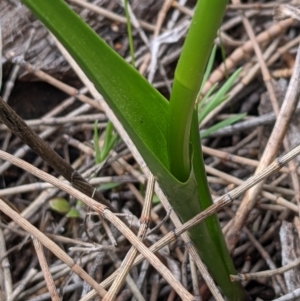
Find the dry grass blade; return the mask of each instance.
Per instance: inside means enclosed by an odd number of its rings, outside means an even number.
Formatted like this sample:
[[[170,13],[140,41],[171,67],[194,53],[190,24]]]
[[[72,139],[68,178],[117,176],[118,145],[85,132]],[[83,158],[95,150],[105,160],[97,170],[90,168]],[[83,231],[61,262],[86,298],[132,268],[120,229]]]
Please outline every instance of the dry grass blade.
[[[155,252],[164,246],[173,241],[180,235],[190,228],[194,225],[200,222],[208,216],[217,212],[232,202],[236,198],[243,194],[246,190],[279,169],[290,160],[299,155],[300,153],[300,146],[298,146],[289,153],[273,162],[270,166],[261,173],[247,180],[246,182],[229,193],[218,199],[218,201],[203,212],[199,214],[192,219],[188,222],[182,225],[166,235],[148,249]],[[197,255],[195,255],[196,252],[192,245],[188,243],[187,246],[200,271],[205,275],[207,274],[206,269],[202,262],[197,259]],[[116,276],[118,272],[116,272],[100,284],[102,284],[105,287],[111,283]],[[214,286],[212,282],[210,287],[213,288],[212,292],[216,298],[216,300],[223,300],[223,299],[218,290],[214,290]],[[89,293],[79,301],[86,301],[91,299],[95,294],[94,290]],[[140,254],[135,261],[134,264],[138,264],[143,258]],[[162,193],[157,190],[159,196]],[[208,278],[207,281],[211,281],[211,278]],[[190,240],[187,238],[187,243]]]
[[[51,274],[49,270],[49,265],[48,267],[47,261],[44,254],[42,245],[41,245],[40,241],[35,238],[33,238],[33,242],[37,255],[41,268],[43,272],[45,281],[46,281],[47,287],[50,293],[51,299],[53,301],[59,301],[60,299],[53,279]]]
[[[103,301],[109,301],[114,300],[124,281],[131,268],[132,264],[138,253],[136,249],[133,246],[128,252],[119,269],[118,275],[111,286],[107,294],[103,299]],[[150,215],[152,200],[155,181],[153,175],[150,175],[147,185],[145,201],[144,204],[140,219],[140,223],[141,225],[139,230],[137,236],[142,242],[145,237],[150,221]]]
[[[70,194],[76,198],[79,199],[99,214],[114,224],[118,230],[124,234],[124,235],[139,252],[143,254],[146,258],[168,282],[176,291],[183,300],[193,300],[193,297],[172,274],[148,248],[143,244],[140,241],[126,225],[110,211],[109,212],[108,207],[101,204],[74,188],[58,180],[54,177],[38,169],[24,161],[14,157],[0,150],[0,157],[5,160],[9,161],[13,164],[22,168],[36,176],[48,182]],[[12,219],[19,224],[20,221],[15,217],[19,215],[15,212]],[[32,227],[25,219],[22,219],[26,225],[26,231],[30,225]],[[96,292],[103,294],[103,292],[97,287]],[[70,257],[66,258],[68,264],[70,264]],[[71,267],[77,268],[72,261]],[[54,242],[52,247],[55,247]],[[45,242],[39,240],[43,243]],[[93,288],[95,288],[92,284]]]
[[[292,151],[276,161],[261,173],[251,178],[242,185],[231,192],[225,195],[216,203],[180,227],[171,232],[148,250],[132,233],[129,229],[102,205],[68,185],[61,182],[55,178],[41,171],[27,163],[8,154],[0,150],[0,157],[5,160],[7,160],[16,165],[60,188],[86,203],[94,210],[115,224],[115,225],[131,242],[149,261],[161,273],[172,283],[169,284],[178,288],[178,282],[172,275],[168,279],[169,271],[163,266],[163,271],[158,259],[150,252],[157,247],[161,247],[176,239],[181,234],[208,216],[217,212],[222,208],[231,203],[233,199],[239,196],[252,186],[268,176],[273,172],[281,168],[281,167],[300,153],[300,145]],[[43,240],[39,239],[40,232],[24,219],[22,218],[1,200],[1,207],[5,213],[15,220],[19,224],[24,222],[24,226],[27,231],[30,229],[36,238],[40,240],[45,245]],[[63,257],[68,265],[77,271],[79,270],[90,282],[90,277],[79,267],[78,267],[68,255]],[[186,291],[184,288],[182,292],[177,290],[178,294],[187,300],[193,300],[188,293],[186,296]],[[56,245],[46,237],[47,247],[56,249]],[[97,286],[96,292],[103,293],[103,291]],[[61,256],[61,252],[55,255]],[[93,285],[95,285],[93,280]]]
[[[290,120],[296,108],[300,93],[300,48],[299,46],[293,74],[278,117],[269,140],[259,164],[256,170],[256,174],[260,172],[264,168],[274,159],[280,147],[280,143],[283,139],[289,125]],[[260,182],[260,183],[248,191],[239,208],[232,222],[229,232],[226,237],[228,245],[230,251],[232,251],[238,239],[240,230],[244,224],[246,218],[256,202],[256,198],[261,189],[264,182]]]
[[[109,201],[105,199],[103,195],[100,193],[92,186],[75,170],[72,167],[68,162],[63,159],[44,142],[11,108],[6,104],[2,98],[0,98],[0,120],[17,136],[25,143],[30,147],[43,159],[58,172],[68,180],[73,186],[77,188],[81,191],[90,196],[109,207],[113,210],[111,206]]]
[[[0,264],[1,264],[0,271],[0,281],[1,285],[3,282],[3,288],[5,295],[7,299],[11,298],[13,291],[12,277],[8,258],[6,256],[7,251],[6,249],[6,245],[4,237],[2,228],[0,228],[0,259],[1,257]],[[0,223],[1,221],[1,215],[0,217]]]
[[[100,296],[104,296],[106,292],[97,282],[93,279],[69,256],[57,245],[45,235],[32,225],[25,219],[23,218],[3,201],[4,200],[0,199],[0,210],[16,222],[19,226],[25,230],[38,240],[47,248],[52,252],[62,261],[68,265],[70,269],[74,272],[85,281],[91,285],[97,292]]]
[[[225,74],[233,68],[240,61],[244,58],[245,54],[250,53],[253,49],[253,44],[250,40],[245,43],[241,47],[236,49],[225,61],[225,62],[220,65],[219,68],[214,71],[209,78],[202,91],[202,95],[205,95],[208,91],[213,85],[213,84],[222,80]],[[290,19],[281,21],[273,25],[272,27],[261,33],[256,37],[257,42],[260,43],[264,42],[269,41],[278,35],[292,25],[294,21]]]

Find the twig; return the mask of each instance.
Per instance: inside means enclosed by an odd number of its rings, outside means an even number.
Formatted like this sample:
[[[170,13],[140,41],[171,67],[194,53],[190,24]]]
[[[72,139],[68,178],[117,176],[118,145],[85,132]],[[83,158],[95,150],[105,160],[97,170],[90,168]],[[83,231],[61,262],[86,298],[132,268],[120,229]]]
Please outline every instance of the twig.
[[[59,113],[67,107],[74,103],[76,99],[75,97],[70,97],[57,107],[46,115],[45,117],[49,117],[55,115]],[[66,117],[72,117],[83,113],[90,109],[89,105],[85,104],[80,107],[72,112],[66,115]],[[23,157],[29,149],[29,148],[26,144],[22,147],[18,148],[18,150],[13,154],[17,157]],[[40,134],[40,137],[44,139],[49,136],[53,134],[58,129],[56,128],[52,128],[44,131]],[[10,167],[10,163],[6,162],[5,163],[0,165],[0,174],[1,174]],[[80,90],[80,93],[85,93],[86,89],[84,88]]]
[[[299,98],[300,92],[300,46],[299,46],[293,74],[282,106],[271,135],[260,162],[260,164],[255,171],[255,175],[268,165],[274,158],[280,146],[279,142],[283,140],[285,134],[289,124],[290,119],[295,110]],[[244,224],[245,220],[256,201],[256,197],[260,191],[264,182],[260,182],[260,183],[248,191],[241,204],[235,216],[232,221],[231,227],[226,237],[229,250],[232,251],[238,239],[240,230]]]
[[[11,72],[8,80],[5,84],[3,88],[3,98],[6,103],[8,99],[14,86],[16,78],[20,69],[20,66],[17,64],[15,64]],[[31,45],[35,32],[35,29],[31,29],[28,39],[21,57],[24,58],[28,50]]]
[[[267,270],[254,273],[240,273],[236,275],[231,275],[230,277],[232,281],[242,281],[255,280],[261,278],[273,277],[274,276],[280,274],[282,274],[287,271],[296,267],[300,264],[300,259],[297,259],[288,264],[283,267],[278,268],[274,269]]]
[[[87,282],[102,296],[106,295],[106,291],[93,279],[78,265],[74,262],[72,258],[69,256],[62,250],[51,240],[41,232],[33,226],[25,219],[21,217],[18,213],[13,210],[0,198],[0,210],[11,218],[20,226],[38,240],[42,242],[42,244],[52,252],[60,259],[68,265],[70,269],[80,276],[83,279]]]
[[[60,298],[57,291],[55,286],[54,281],[51,274],[49,270],[49,265],[48,267],[47,261],[44,254],[42,245],[41,244],[37,239],[33,237],[33,242],[37,255],[44,277],[48,290],[50,294],[51,298],[52,301],[60,301]]]
[[[2,228],[0,228],[0,259],[1,257],[0,264],[0,269],[1,273],[0,278],[0,283],[4,290],[6,299],[8,300],[12,296],[13,292],[12,278],[10,268],[10,264],[8,258],[4,255],[7,253],[6,250],[6,245],[3,233]],[[1,221],[1,213],[0,215],[0,223]]]
[[[111,286],[107,294],[102,301],[110,301],[114,299],[120,289],[122,284],[124,281],[126,276],[129,272],[133,262],[137,254],[137,250],[133,247],[131,247],[121,265],[119,273],[115,280]],[[146,193],[145,201],[140,219],[141,226],[137,236],[142,242],[145,237],[150,220],[150,215],[152,200],[154,185],[155,181],[153,175],[150,175],[147,186]]]
[[[26,286],[37,273],[38,271],[35,269],[30,269],[30,270],[26,276],[22,279],[18,285],[14,290],[10,298],[7,298],[7,301],[11,301],[15,300],[24,289]],[[55,300],[60,300],[58,299],[52,299]]]
[[[13,133],[17,136],[25,143],[34,150],[37,154],[59,173],[63,176],[75,187],[79,190],[101,202],[113,210],[111,206],[109,201],[105,199],[103,195],[100,193],[93,187],[75,170],[61,157],[46,144],[11,108],[0,98],[0,120],[8,126]]]
[[[284,301],[297,300],[296,298],[300,296],[300,289],[297,289],[292,292],[278,298],[271,300],[274,301]]]
[[[108,294],[104,297],[103,301],[110,301],[114,299],[121,287],[125,279],[131,268],[132,264],[134,260],[137,255],[137,250],[133,247],[131,247],[122,263],[119,270],[120,270],[118,275],[114,281],[108,292]],[[141,227],[138,232],[137,236],[142,242],[146,235],[147,229],[150,222],[150,215],[152,200],[154,185],[155,181],[153,175],[150,175],[147,185],[145,201],[141,215],[140,220]]]
[[[126,24],[127,21],[125,17],[121,16],[110,11],[95,5],[86,1],[78,0],[68,0],[71,2],[75,3],[80,6],[83,7],[87,8],[92,11],[96,13],[114,21],[120,22]],[[153,25],[141,20],[139,20],[140,23],[143,28],[148,30],[153,31],[155,30],[155,26],[153,26]]]
[[[165,266],[161,265],[160,260],[149,251],[144,244],[141,244],[139,240],[125,224],[120,220],[105,206],[70,186],[61,182],[54,177],[41,171],[29,164],[2,151],[0,151],[0,157],[11,162],[12,163],[26,169],[26,171],[31,173],[39,177],[60,188],[66,192],[81,200],[98,213],[114,224],[127,238],[149,261],[176,291],[183,300],[193,300],[192,295],[185,290],[181,284],[171,273]],[[14,221],[20,225],[20,221],[25,219],[18,219],[16,213],[9,206],[4,207],[9,209],[14,212],[7,216],[14,216]],[[98,288],[97,288],[100,294],[105,293]],[[70,264],[70,259],[67,257],[66,261]],[[53,243],[52,247],[57,246],[52,242]],[[2,210],[1,205],[0,208]],[[30,225],[27,221],[25,221]]]
[[[199,282],[197,274],[196,266],[194,261],[191,255],[189,257],[191,273],[192,278],[193,292],[196,299],[196,300],[200,301],[201,300],[201,296],[199,296]]]
[[[115,224],[131,242],[149,260],[151,264],[155,265],[156,269],[160,271],[161,265],[156,259],[152,260],[153,258],[149,250],[153,251],[159,246],[163,246],[177,238],[181,234],[201,221],[208,216],[217,212],[232,202],[234,198],[239,196],[252,186],[256,184],[267,176],[281,168],[285,164],[300,153],[300,145],[293,150],[281,158],[276,160],[267,168],[259,174],[248,179],[244,184],[223,196],[218,201],[183,225],[163,237],[159,242],[155,244],[148,250],[145,246],[141,245],[139,241],[132,233],[129,229],[125,230],[126,226],[120,221],[102,205],[85,195],[81,193],[72,187],[61,182],[55,178],[41,171],[20,159],[14,157],[0,150],[0,157],[3,159],[8,161],[49,182],[87,203],[93,209],[103,215]],[[1,202],[1,211],[4,207],[6,215],[13,217],[16,222],[24,221],[26,227],[31,226],[27,221],[23,219],[2,201]],[[178,286],[178,281],[171,276],[170,285]],[[67,263],[72,265],[75,263],[68,258]],[[50,240],[51,247],[56,245]],[[103,291],[100,292],[97,286],[98,292],[103,293]],[[184,290],[182,295],[185,296]],[[138,261],[139,257],[135,260]]]
[[[244,58],[244,55],[253,51],[253,47],[251,39],[242,46],[234,51],[210,76],[202,91],[202,95],[205,95],[208,91],[213,85],[213,84],[222,80],[226,72],[230,71],[238,62]],[[270,41],[293,24],[294,21],[291,19],[278,22],[268,29],[260,33],[256,38],[257,42],[260,43]]]

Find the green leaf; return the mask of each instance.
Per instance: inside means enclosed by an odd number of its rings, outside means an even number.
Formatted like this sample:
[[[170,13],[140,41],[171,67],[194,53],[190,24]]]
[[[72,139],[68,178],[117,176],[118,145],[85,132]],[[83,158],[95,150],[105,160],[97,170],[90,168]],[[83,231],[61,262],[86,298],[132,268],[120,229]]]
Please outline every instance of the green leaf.
[[[207,129],[203,130],[200,135],[201,139],[208,137],[208,136],[217,131],[227,126],[237,122],[238,121],[244,118],[247,114],[246,113],[242,113],[240,114],[236,114],[238,115],[226,119],[212,126]]]
[[[77,208],[72,207],[66,215],[66,217],[71,218],[76,218],[80,217],[79,212],[75,209]]]
[[[199,113],[198,118],[199,124],[201,124],[201,123],[206,116],[213,110],[221,104],[228,96],[225,95],[227,92],[232,86],[235,80],[236,80],[240,73],[242,69],[240,67],[239,69],[235,71],[212,98],[202,109]]]
[[[104,133],[104,142],[102,147],[100,149],[99,144],[98,123],[97,124],[97,120],[94,125],[94,134],[93,138],[95,150],[95,158],[96,164],[99,164],[105,160],[109,154],[117,138],[117,135],[113,133],[113,124],[110,122],[107,123],[107,126]]]
[[[206,70],[203,77],[201,85],[199,90],[199,94],[200,94],[212,70],[213,65],[215,58],[217,47],[215,44],[211,52],[209,60],[207,65]]]
[[[95,153],[95,160],[96,164],[102,163],[101,162],[101,153],[99,145],[99,141],[98,126],[98,121],[95,121],[94,124],[94,131],[93,138]]]
[[[135,67],[134,51],[133,40],[131,26],[129,11],[128,6],[128,0],[124,0],[124,7],[126,18],[127,28],[127,32],[129,44],[130,51],[131,61],[132,66]]]
[[[40,19],[47,27],[61,42],[70,53],[93,83],[97,89],[103,96],[126,130],[148,165],[152,170],[156,170],[156,167],[162,165],[168,168],[169,164],[166,149],[166,134],[168,103],[166,99],[154,88],[132,67],[127,63],[102,40],[73,12],[69,8],[66,3],[60,0],[43,1],[31,0],[23,0],[23,3],[27,5]]]
[[[99,191],[101,192],[112,189],[113,188],[117,187],[122,183],[104,183],[106,184],[102,184],[98,190]]]
[[[159,203],[160,203],[160,201],[157,195],[155,194],[154,194],[152,199],[152,203],[155,205]]]
[[[65,213],[69,212],[70,208],[69,202],[66,199],[62,198],[54,198],[49,201],[49,205],[51,209],[61,214],[65,214]]]

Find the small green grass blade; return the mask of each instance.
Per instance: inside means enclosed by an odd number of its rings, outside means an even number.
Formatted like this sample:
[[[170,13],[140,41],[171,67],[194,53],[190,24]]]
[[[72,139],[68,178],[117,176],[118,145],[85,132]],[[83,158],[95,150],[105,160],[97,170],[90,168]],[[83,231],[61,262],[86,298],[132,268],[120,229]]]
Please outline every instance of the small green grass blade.
[[[207,129],[203,130],[200,135],[201,139],[203,139],[210,136],[213,133],[227,126],[237,122],[244,118],[246,115],[246,113],[240,113],[242,114],[237,114],[236,116],[228,118],[212,126]]]

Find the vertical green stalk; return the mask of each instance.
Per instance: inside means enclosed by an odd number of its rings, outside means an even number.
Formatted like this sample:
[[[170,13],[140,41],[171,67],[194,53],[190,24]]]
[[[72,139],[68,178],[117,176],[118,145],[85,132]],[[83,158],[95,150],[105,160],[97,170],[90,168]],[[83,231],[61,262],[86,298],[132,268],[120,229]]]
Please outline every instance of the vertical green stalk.
[[[248,296],[243,289],[240,283],[230,281],[230,274],[236,275],[236,271],[231,258],[229,254],[219,221],[216,214],[205,219],[204,222],[191,229],[189,233],[192,240],[203,261],[207,266],[210,273],[220,287],[222,291],[230,301],[243,301],[248,300]],[[190,141],[193,148],[192,165],[193,173],[198,185],[197,186],[198,191],[197,196],[202,211],[212,204],[212,200],[206,176],[198,127],[197,112],[195,109],[193,116]]]
[[[217,31],[221,23],[226,8],[227,0],[198,0],[193,17],[176,70],[170,100],[170,104],[168,130],[168,149],[171,171],[179,180],[184,181],[188,178],[191,168],[189,145],[190,127],[196,99],[205,69]]]
[[[134,51],[133,40],[131,26],[129,11],[128,6],[128,0],[124,0],[124,8],[126,17],[128,40],[129,40],[129,44],[131,59],[131,63],[134,68],[135,66]]]
[[[190,27],[181,54],[176,70],[170,100],[167,134],[168,152],[171,173],[180,181],[188,183],[193,176],[195,182],[193,195],[182,201],[178,198],[173,206],[175,210],[185,222],[194,216],[198,210],[204,210],[212,204],[203,161],[198,127],[198,123],[195,105],[196,101],[212,46],[226,9],[227,0],[198,0]],[[208,218],[202,223],[189,231],[190,236],[209,271],[229,300],[241,301],[248,299],[240,284],[230,282],[229,275],[236,272],[226,246],[217,216],[215,215]],[[183,189],[182,196],[186,193]]]

